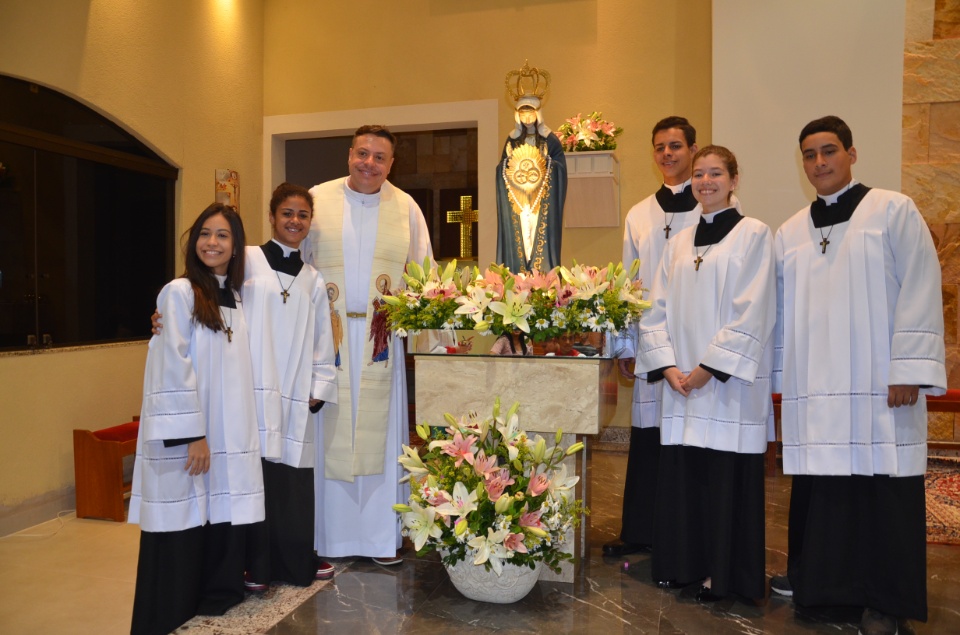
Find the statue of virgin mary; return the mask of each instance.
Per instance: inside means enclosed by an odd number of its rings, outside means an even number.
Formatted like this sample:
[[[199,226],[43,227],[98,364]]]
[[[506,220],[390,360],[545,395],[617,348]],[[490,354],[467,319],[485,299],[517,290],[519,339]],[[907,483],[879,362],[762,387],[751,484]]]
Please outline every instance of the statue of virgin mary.
[[[508,91],[516,103],[515,128],[508,136],[496,174],[498,219],[497,262],[506,265],[512,272],[547,271],[560,264],[563,208],[567,183],[566,165],[561,143],[544,122],[540,111],[541,101],[549,84],[549,72],[535,68],[531,69],[526,62],[519,71],[511,71],[507,76]],[[512,80],[517,75],[515,91]]]

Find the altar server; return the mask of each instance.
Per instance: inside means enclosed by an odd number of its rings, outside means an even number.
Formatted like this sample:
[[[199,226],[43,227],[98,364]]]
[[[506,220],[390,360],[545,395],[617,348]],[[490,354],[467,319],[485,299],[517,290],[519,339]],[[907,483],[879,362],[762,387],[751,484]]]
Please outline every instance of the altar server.
[[[736,157],[722,146],[708,146],[698,151],[693,160],[692,189],[703,210],[697,226],[684,229],[666,247],[651,287],[652,308],[640,319],[637,370],[646,373],[648,381],[667,380],[662,396],[661,445],[652,562],[653,579],[670,588],[700,581],[696,596],[699,601],[713,601],[733,593],[752,599],[765,596],[764,557],[764,456],[772,423],[771,382],[773,351],[771,339],[776,317],[776,300],[773,237],[769,228],[758,220],[742,216],[733,194],[739,179]]]
[[[215,203],[202,212],[189,231],[185,250],[186,274],[163,287],[157,304],[166,317],[166,328],[149,342],[144,381],[144,392],[128,522],[140,524],[142,529],[131,633],[169,633],[196,614],[221,615],[244,598],[244,526],[264,520],[264,495],[250,355],[245,317],[239,307],[244,267],[244,230],[239,215],[229,206]]]
[[[696,224],[699,217],[691,187],[691,171],[692,157],[697,151],[695,128],[684,117],[673,116],[657,121],[651,133],[654,162],[664,178],[659,190],[631,208],[626,218],[623,242],[623,262],[626,267],[636,259],[640,260],[639,277],[648,289],[667,243],[686,227]],[[621,532],[619,538],[604,545],[603,554],[611,556],[621,556],[649,549],[652,542],[658,465],[660,450],[659,413],[662,390],[662,383],[648,384],[645,380],[635,381],[631,417],[631,436],[624,488]],[[629,379],[635,378],[631,369],[636,357],[635,329],[617,339],[618,364],[622,374]]]
[[[333,311],[345,319],[345,336],[339,350],[342,371],[338,373],[338,401],[321,409],[315,472],[318,515],[315,544],[320,556],[369,556],[384,566],[401,563],[399,520],[391,505],[407,500],[409,485],[397,483],[403,475],[397,459],[409,437],[403,341],[383,332],[373,310],[385,290],[399,287],[406,262],[422,262],[432,254],[428,230],[422,212],[411,197],[386,181],[394,159],[396,139],[384,126],[363,126],[356,131],[348,157],[348,176],[312,187],[315,212],[304,258],[318,269],[332,290]],[[375,346],[386,341],[390,346]]]
[[[852,165],[858,160],[850,128],[838,117],[830,116],[807,123],[799,137],[804,172],[817,191],[817,200],[790,218],[777,232],[778,323],[775,389],[782,392],[783,471],[793,475],[789,521],[788,576],[774,576],[770,587],[779,594],[792,595],[797,604],[864,606],[860,632],[897,633],[897,618],[927,620],[924,479],[927,451],[926,395],[946,392],[940,266],[930,233],[913,201],[900,193],[867,187],[852,178]]]
[[[316,417],[310,412],[338,399],[333,340],[326,283],[312,266],[302,261],[299,249],[308,232],[313,214],[313,198],[305,188],[285,182],[276,188],[271,198],[269,218],[273,238],[260,247],[247,247],[243,310],[251,332],[254,389],[263,455],[263,470],[266,495],[266,522],[252,526],[248,539],[247,590],[264,590],[272,580],[308,587],[316,579],[330,579],[335,571],[329,563],[321,562],[314,553],[315,500],[313,467]]]

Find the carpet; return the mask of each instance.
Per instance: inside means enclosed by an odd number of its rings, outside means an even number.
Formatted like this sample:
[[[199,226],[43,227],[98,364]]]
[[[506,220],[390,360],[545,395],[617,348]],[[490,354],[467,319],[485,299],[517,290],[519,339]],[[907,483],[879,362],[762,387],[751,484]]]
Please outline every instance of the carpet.
[[[960,544],[960,460],[938,457],[929,459],[925,479],[927,535],[927,543]]]
[[[265,633],[295,609],[321,590],[335,581],[334,580],[316,581],[309,587],[301,587],[284,584],[273,584],[267,591],[260,593],[247,593],[245,601],[230,609],[224,616],[196,616],[176,630],[174,634],[199,635],[248,635],[254,633]],[[345,560],[335,563],[337,575],[349,565],[351,561]]]

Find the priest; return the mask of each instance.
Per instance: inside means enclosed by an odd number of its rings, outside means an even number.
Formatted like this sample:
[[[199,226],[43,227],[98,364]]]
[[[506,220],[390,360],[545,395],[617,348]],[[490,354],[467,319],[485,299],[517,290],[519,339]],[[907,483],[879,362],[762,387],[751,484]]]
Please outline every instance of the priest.
[[[344,317],[344,337],[339,349],[338,404],[327,403],[321,411],[315,471],[317,506],[315,545],[320,557],[368,556],[383,565],[399,564],[401,539],[397,515],[391,506],[407,499],[407,487],[397,483],[403,475],[396,458],[402,454],[401,445],[409,442],[403,342],[393,337],[385,350],[374,350],[374,343],[381,340],[383,333],[375,333],[374,307],[383,292],[399,285],[406,262],[421,262],[432,254],[428,230],[421,210],[411,197],[386,181],[394,159],[396,139],[386,127],[366,125],[356,131],[348,156],[348,176],[312,187],[315,209],[304,257],[315,266],[326,281],[333,303],[332,312]]]
[[[858,160],[850,128],[839,117],[829,116],[807,123],[799,137],[804,171],[819,198],[790,218],[777,232],[778,321],[774,390],[781,390],[784,472],[793,475],[789,520],[787,576],[774,576],[770,588],[802,605],[862,605],[861,633],[897,633],[899,619],[927,619],[924,478],[927,450],[926,394],[944,394],[946,385],[940,265],[928,228],[912,200],[900,193],[867,187],[852,178],[852,165]]]
[[[685,117],[671,116],[656,122],[652,132],[653,159],[663,178],[663,185],[654,193],[632,207],[626,218],[623,243],[623,264],[628,265],[636,259],[640,260],[639,277],[647,286],[651,284],[667,243],[683,229],[697,223],[700,215],[695,209],[697,202],[691,190],[691,171],[692,159],[697,150],[695,129]],[[661,383],[649,383],[644,380],[635,382],[631,416],[631,438],[625,479],[621,534],[619,538],[602,546],[604,555],[616,557],[650,549],[653,530],[654,504],[657,487],[657,473],[660,450],[660,405],[663,388]],[[618,339],[619,370],[626,378],[634,379],[632,369],[636,356],[635,331]]]

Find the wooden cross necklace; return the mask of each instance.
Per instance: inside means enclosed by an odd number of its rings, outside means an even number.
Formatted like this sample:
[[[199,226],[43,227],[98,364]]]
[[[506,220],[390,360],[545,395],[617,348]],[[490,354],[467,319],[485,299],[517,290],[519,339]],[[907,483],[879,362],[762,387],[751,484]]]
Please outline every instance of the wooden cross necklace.
[[[228,339],[228,343],[232,343],[232,337],[233,333],[232,328],[232,309],[227,308],[230,312],[230,320],[228,324],[225,317],[222,306],[218,308],[220,308],[220,312],[225,326],[224,331]]]
[[[826,237],[823,233],[822,228],[823,227],[819,228],[822,239],[823,240],[819,243],[822,249],[821,253],[825,255],[827,247],[830,243],[829,237],[832,233],[833,229],[836,225],[830,225],[830,229],[826,235]]]
[[[711,248],[712,248],[713,244],[710,244],[701,256],[698,249],[695,246],[695,250],[698,257],[694,260],[695,267],[695,271],[699,271],[699,267],[703,260],[703,256],[707,255]]]
[[[665,233],[665,239],[669,241],[669,238],[672,226],[672,222],[675,215],[675,213],[671,213],[669,220],[667,218],[667,214],[668,213],[664,212],[664,225],[663,230]]]
[[[299,270],[293,277],[289,285],[285,288],[284,288],[281,280],[277,271],[274,270],[278,280],[281,290],[280,294],[283,299],[283,304],[287,304],[287,300],[290,296],[289,289],[291,288],[299,274]]]

